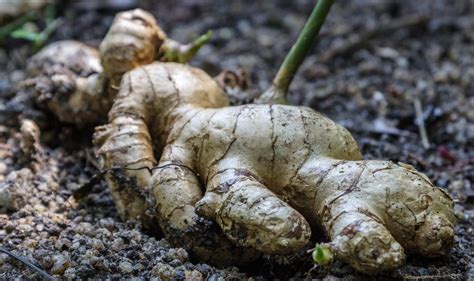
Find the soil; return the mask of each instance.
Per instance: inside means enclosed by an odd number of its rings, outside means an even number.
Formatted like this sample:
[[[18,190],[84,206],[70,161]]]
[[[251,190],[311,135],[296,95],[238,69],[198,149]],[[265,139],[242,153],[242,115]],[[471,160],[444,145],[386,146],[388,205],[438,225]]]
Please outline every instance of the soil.
[[[190,258],[184,249],[170,247],[166,240],[145,232],[136,221],[123,222],[118,218],[113,202],[104,182],[99,182],[87,196],[78,202],[72,196],[74,191],[97,173],[91,139],[92,130],[60,124],[50,115],[34,106],[15,85],[26,78],[25,62],[34,52],[34,47],[27,41],[7,39],[0,50],[0,188],[14,187],[22,194],[13,209],[0,211],[0,242],[2,248],[28,259],[55,277],[76,278],[142,277],[180,280],[184,279],[235,280],[250,278],[257,279],[347,279],[465,280],[474,278],[474,246],[472,241],[474,220],[474,0],[442,1],[381,1],[359,0],[355,1],[336,1],[318,41],[291,86],[291,103],[310,106],[345,126],[353,133],[367,159],[386,159],[408,163],[425,173],[439,186],[447,190],[456,201],[458,220],[455,246],[448,256],[435,259],[409,256],[406,265],[394,271],[371,277],[357,273],[347,265],[337,262],[328,267],[313,267],[310,255],[304,251],[291,257],[267,257],[245,268],[217,268]],[[150,10],[171,38],[186,42],[211,29],[214,34],[212,41],[203,48],[191,64],[202,68],[214,75],[223,69],[243,69],[249,73],[253,84],[249,96],[268,87],[272,77],[305,21],[314,1],[239,1],[182,0],[174,1],[106,1],[99,5],[92,1],[78,1],[57,6],[58,14],[64,21],[47,42],[73,38],[97,47],[118,10],[139,7]],[[22,118],[32,118],[41,127],[44,154],[36,162],[20,149],[19,122]],[[16,259],[0,253],[0,279],[40,277]],[[392,30],[384,30],[388,23],[403,21],[410,15],[425,16],[427,20]],[[328,54],[336,48],[347,47],[354,36],[371,35],[340,54]],[[420,133],[423,124],[428,137],[424,140]],[[236,100],[246,100],[248,96],[243,95]]]

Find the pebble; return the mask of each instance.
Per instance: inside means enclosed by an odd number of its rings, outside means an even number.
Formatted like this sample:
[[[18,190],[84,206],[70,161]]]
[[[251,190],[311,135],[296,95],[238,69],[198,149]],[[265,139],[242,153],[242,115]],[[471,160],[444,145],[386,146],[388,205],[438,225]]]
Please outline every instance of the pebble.
[[[181,248],[171,248],[167,254],[167,258],[168,257],[173,260],[176,259],[182,262],[184,262],[188,260],[188,254],[185,249]]]
[[[145,267],[143,264],[139,263],[135,265],[133,269],[136,271],[140,271],[144,269]]]
[[[8,170],[8,168],[6,164],[2,162],[0,162],[0,175],[5,175]]]
[[[69,257],[64,256],[66,255],[59,254],[54,256],[53,257],[53,262],[54,262],[53,266],[51,270],[51,274],[56,275],[60,275],[64,273],[66,269],[68,269],[70,266],[70,262]]]
[[[35,249],[38,243],[38,241],[30,238],[27,238],[26,240],[25,238],[24,245],[27,247],[31,249]]]
[[[173,276],[174,269],[170,265],[162,263],[158,263],[157,265],[152,268],[151,272],[152,276],[157,277],[164,280],[170,280]]]
[[[77,279],[77,270],[74,268],[68,268],[64,273],[64,277],[69,280],[73,280]]]
[[[66,238],[62,238],[58,240],[57,240],[55,244],[55,248],[59,250],[66,250],[70,248],[72,244],[70,240]]]
[[[129,274],[129,273],[133,272],[133,265],[129,262],[125,261],[121,261],[123,262],[120,262],[119,267],[120,271],[125,274]]]
[[[8,189],[9,185],[5,182],[0,183],[0,212],[4,213],[3,212],[6,212],[7,209],[9,209],[11,206],[12,205],[12,198],[9,188]],[[5,210],[3,212],[1,210]]]
[[[173,267],[177,267],[182,265],[183,264],[181,260],[177,259],[173,259],[173,260],[169,262],[169,266],[170,265]]]
[[[0,254],[0,266],[4,264],[7,260],[9,257],[7,254],[1,253]]]
[[[114,219],[108,218],[103,218],[105,219],[100,219],[99,224],[103,227],[107,229],[109,231],[113,231],[115,228],[115,224],[113,220]]]
[[[99,251],[103,251],[105,248],[104,243],[100,240],[95,238],[93,239],[92,240],[92,246],[93,246],[95,250]]]
[[[123,239],[119,237],[119,238],[114,239],[111,245],[111,249],[115,251],[119,251],[124,245],[124,241]]]
[[[185,274],[185,279],[188,280],[202,280],[204,279],[202,273],[196,270],[191,270],[193,271],[186,271]]]
[[[185,276],[185,272],[184,271],[179,269],[175,269],[174,272],[174,278],[180,280],[184,280],[186,275]]]

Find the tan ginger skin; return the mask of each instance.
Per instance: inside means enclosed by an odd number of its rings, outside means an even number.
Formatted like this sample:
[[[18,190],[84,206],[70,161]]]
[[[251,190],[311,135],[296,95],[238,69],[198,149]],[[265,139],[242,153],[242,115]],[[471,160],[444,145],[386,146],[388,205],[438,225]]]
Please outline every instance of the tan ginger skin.
[[[409,165],[375,160],[363,160],[356,143],[348,131],[310,108],[284,105],[257,105],[229,106],[228,98],[220,85],[200,69],[172,62],[150,62],[157,53],[140,56],[141,52],[121,53],[127,66],[121,67],[121,57],[107,53],[115,48],[132,45],[139,48],[150,46],[160,47],[159,42],[165,38],[152,16],[140,9],[119,14],[109,33],[101,44],[103,73],[95,51],[77,43],[69,51],[80,52],[84,69],[96,68],[97,81],[105,80],[101,90],[85,94],[80,79],[93,79],[78,75],[72,97],[79,91],[89,98],[80,100],[76,104],[64,97],[54,97],[50,100],[72,108],[84,108],[82,101],[92,108],[104,100],[101,110],[105,112],[111,96],[115,96],[107,125],[97,127],[94,141],[97,146],[103,170],[108,170],[107,181],[122,219],[140,219],[148,229],[159,226],[164,234],[174,245],[184,247],[201,260],[221,264],[236,264],[252,261],[262,254],[289,254],[299,251],[309,242],[312,231],[324,230],[335,256],[362,272],[373,273],[395,268],[404,263],[406,252],[432,257],[446,254],[453,245],[455,217],[452,198]],[[115,34],[120,17],[131,18],[124,37]],[[79,122],[81,113],[93,122],[92,109],[69,113],[70,121]],[[144,29],[159,31],[160,36],[132,36]],[[72,42],[63,42],[46,48],[32,61],[48,54],[48,50]],[[66,51],[49,58],[52,62],[64,55]],[[64,121],[61,111],[49,106]],[[112,85],[123,74],[120,86]],[[107,65],[111,60],[117,65],[112,68]],[[133,44],[134,40],[148,41]]]

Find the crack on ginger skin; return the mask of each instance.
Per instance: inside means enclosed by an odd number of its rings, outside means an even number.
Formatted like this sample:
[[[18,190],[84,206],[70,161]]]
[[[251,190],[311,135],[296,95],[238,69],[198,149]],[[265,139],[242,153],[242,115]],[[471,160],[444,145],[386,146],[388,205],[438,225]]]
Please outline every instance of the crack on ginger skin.
[[[329,129],[322,135],[315,135],[309,127],[305,130],[286,133],[279,131],[278,142],[273,141],[275,119],[271,121],[268,105],[248,105],[244,107],[230,107],[219,109],[202,109],[194,108],[195,112],[181,113],[183,117],[175,119],[181,124],[165,135],[174,140],[167,144],[172,147],[174,143],[180,144],[181,149],[188,150],[187,161],[192,165],[198,165],[193,176],[202,175],[195,184],[206,183],[205,195],[197,204],[197,213],[215,220],[230,240],[242,246],[249,246],[268,253],[288,253],[292,242],[294,248],[298,248],[308,241],[310,233],[306,220],[310,220],[312,225],[321,225],[334,242],[336,255],[362,272],[376,272],[379,267],[389,269],[400,265],[404,259],[403,249],[390,234],[376,213],[380,214],[378,203],[373,206],[363,204],[359,196],[367,196],[371,185],[376,186],[375,181],[381,177],[385,179],[396,169],[404,172],[405,168],[380,161],[359,160],[360,154],[341,146],[348,143],[354,143],[352,139],[346,140],[339,135],[342,131],[348,139],[350,136],[336,125],[320,115],[314,115],[323,128]],[[279,184],[269,186],[269,193],[259,193],[266,189],[262,183],[269,183],[274,172],[271,164],[272,155],[259,159],[258,151],[273,151],[272,145],[278,154],[278,159],[284,159],[286,154],[281,154],[292,145],[306,144],[300,140],[311,135],[313,141],[307,140],[303,158],[297,165],[291,165],[288,171],[281,170]],[[302,111],[297,107],[275,105],[272,112],[276,115],[283,112],[289,119],[284,121],[301,127],[310,126],[303,118],[311,118],[312,114],[308,110]],[[353,217],[368,221],[367,227],[361,229],[353,242],[349,241],[337,243],[342,223],[354,221]],[[287,192],[294,184],[315,192],[305,194],[314,194],[314,199],[309,196],[299,199]],[[258,182],[254,179],[233,173],[240,166],[264,181]],[[383,247],[374,258],[373,263],[368,265],[373,240]],[[274,210],[288,210],[293,215],[284,214],[286,224],[269,224],[263,222],[270,221],[279,222],[280,213]],[[332,160],[323,155],[335,155],[334,149],[339,149],[341,155],[349,160]],[[254,212],[263,204],[273,206],[273,211]],[[404,177],[409,179],[404,182],[409,184],[417,173],[403,172]],[[360,248],[364,254],[359,260],[346,253],[354,253]],[[275,194],[286,194],[289,205],[278,199]],[[269,167],[249,165],[254,160],[256,164],[266,160]],[[178,151],[164,154],[168,157],[181,157]],[[245,146],[251,154],[237,154]],[[377,234],[372,232],[370,225],[376,226],[381,232]],[[406,184],[398,184],[396,180],[391,188],[398,188]],[[353,210],[344,211],[348,203],[354,206]],[[300,236],[295,239],[294,233],[301,227]],[[262,114],[267,114],[268,120],[260,118]],[[172,65],[185,71],[187,67]],[[267,141],[253,142],[252,140],[263,140],[266,135]],[[249,202],[247,196],[257,196]],[[308,214],[308,210],[315,210],[316,214]],[[297,211],[307,214],[304,219]],[[246,216],[250,216],[245,223],[241,220]],[[285,167],[286,163],[279,163],[279,168]],[[146,67],[165,67],[155,64]],[[170,216],[166,224],[173,224]],[[432,240],[439,239],[434,235],[430,234]],[[266,241],[282,241],[271,244]],[[285,177],[289,184],[283,185]],[[291,109],[300,114],[291,114]],[[171,208],[177,212],[182,208]],[[290,206],[298,207],[296,212]],[[437,248],[445,245],[442,241]],[[266,130],[258,126],[268,126]],[[299,200],[297,204],[293,204],[294,200]],[[182,112],[178,106],[177,112]],[[333,144],[330,148],[327,143]],[[276,225],[280,228],[273,229]],[[333,194],[337,190],[339,194]]]
[[[275,136],[275,126],[273,112],[273,104],[270,104],[269,107],[269,111],[270,119],[272,126],[271,141],[272,139],[271,151],[272,149],[271,166],[271,176],[270,178],[271,180],[269,184],[272,186],[274,185],[274,180],[275,160],[276,154],[275,149],[275,145],[278,138],[278,137]]]
[[[173,86],[174,90],[174,92],[176,95],[176,106],[180,104],[181,104],[180,92],[178,88],[176,87],[176,83],[170,73],[168,69],[167,70],[167,77],[169,81],[170,81]],[[169,111],[172,112],[174,108]]]
[[[415,229],[417,224],[418,224],[416,215],[415,214],[408,205],[404,202],[402,202],[402,203],[409,212],[413,217],[414,222],[413,225]]]
[[[246,108],[245,106],[241,108],[240,109],[238,113],[237,113],[233,127],[231,133],[232,137],[227,147],[223,152],[221,156],[219,156],[213,160],[212,161],[211,163],[207,165],[208,167],[205,182],[209,182],[209,176],[212,172],[212,168],[220,161],[225,157],[232,147],[236,140],[237,142],[236,132],[239,120],[240,117],[243,111],[247,109]],[[218,112],[216,111],[211,117],[208,122],[211,124],[213,119]],[[200,148],[204,147],[203,143]],[[202,148],[201,151],[205,151]],[[202,153],[200,155],[202,158]]]
[[[351,185],[344,191],[340,194],[336,196],[336,197],[332,199],[326,204],[325,205],[326,208],[330,208],[331,205],[339,199],[344,196],[352,192],[356,189],[358,184],[359,184],[361,177],[364,172],[366,168],[365,163],[365,161],[363,161],[362,164],[363,167],[362,167],[361,171],[356,174],[356,176],[351,183]]]
[[[405,164],[397,165],[387,161],[363,160],[355,141],[347,130],[310,108],[278,105],[250,105],[230,107],[228,98],[216,81],[199,69],[176,63],[148,62],[149,55],[124,56],[126,44],[117,38],[118,50],[108,56],[106,43],[101,44],[102,62],[116,55],[125,62],[115,69],[108,65],[93,75],[107,77],[97,81],[96,87],[104,89],[103,96],[85,96],[83,108],[92,109],[98,103],[102,112],[115,97],[109,116],[109,124],[97,127],[94,142],[99,148],[102,169],[111,170],[106,177],[121,218],[126,219],[140,219],[147,228],[156,229],[158,225],[173,245],[183,247],[200,260],[220,264],[242,264],[256,259],[260,253],[285,254],[296,252],[306,245],[313,231],[320,228],[328,235],[335,256],[362,272],[373,273],[395,268],[403,263],[406,251],[431,256],[444,254],[453,243],[455,220],[452,201],[446,193],[432,185],[427,177]],[[159,43],[167,38],[157,26],[157,35],[125,34],[123,38],[136,38],[139,48],[154,45],[154,59],[161,53]],[[157,22],[142,11],[133,11],[126,14],[130,24],[137,22],[136,30],[150,30]],[[90,56],[91,49],[84,49],[83,61],[100,66],[97,54]],[[77,122],[86,120],[79,111],[68,117]],[[115,25],[104,41],[108,41],[119,28]],[[66,64],[62,82],[72,73]],[[149,54],[149,50],[137,50],[137,54]],[[77,45],[69,54],[79,54]],[[113,87],[119,79],[121,87]]]
[[[332,170],[337,168],[340,165],[342,165],[346,163],[348,161],[344,160],[343,161],[339,161],[332,165],[326,170],[324,170],[318,178],[316,182],[315,181],[315,186],[319,186],[325,178]],[[315,193],[313,197],[314,199],[312,200],[316,200],[319,188],[315,188]],[[315,212],[317,210],[315,201],[312,205]],[[315,215],[317,215],[316,213]]]
[[[312,151],[309,143],[307,139],[308,133],[307,128],[306,130],[305,118],[303,115],[302,109],[300,108],[299,107],[299,111],[304,134],[303,144],[305,145],[305,150],[306,152],[301,162],[297,167],[293,174],[288,181],[288,184],[284,187],[281,189],[286,190],[288,185],[292,182],[297,175],[299,171],[310,157]]]

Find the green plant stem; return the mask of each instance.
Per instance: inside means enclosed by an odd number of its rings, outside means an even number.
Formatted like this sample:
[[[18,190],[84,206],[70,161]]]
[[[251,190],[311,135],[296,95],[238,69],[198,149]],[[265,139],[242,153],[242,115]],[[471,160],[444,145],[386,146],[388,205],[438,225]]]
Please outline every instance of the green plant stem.
[[[272,87],[265,92],[259,100],[259,103],[287,103],[287,94],[289,86],[295,74],[305,58],[319,32],[334,1],[335,0],[318,0],[316,5],[297,39],[297,40],[285,58],[274,79]]]
[[[195,40],[191,43],[183,47],[182,57],[180,62],[184,63],[188,61],[196,55],[200,48],[204,45],[211,39],[212,35],[212,31],[208,31],[207,33],[202,35]]]
[[[311,15],[305,25],[297,40],[284,60],[273,82],[277,88],[286,92],[296,72],[304,60],[321,28],[330,9],[333,3],[333,0],[319,0]]]
[[[171,62],[171,61],[181,63],[185,63],[194,57],[199,50],[204,45],[210,40],[212,36],[212,32],[208,31],[207,33],[202,35],[195,40],[191,43],[184,45],[178,42],[171,39],[166,40],[163,47],[164,55],[166,61]]]
[[[0,27],[0,42],[1,42],[12,33],[12,32],[20,27],[27,22],[31,21],[37,18],[39,14],[35,11],[30,11],[30,12],[22,16],[7,24]]]

